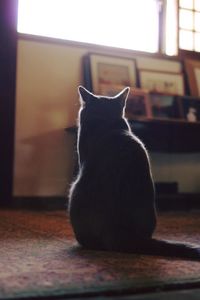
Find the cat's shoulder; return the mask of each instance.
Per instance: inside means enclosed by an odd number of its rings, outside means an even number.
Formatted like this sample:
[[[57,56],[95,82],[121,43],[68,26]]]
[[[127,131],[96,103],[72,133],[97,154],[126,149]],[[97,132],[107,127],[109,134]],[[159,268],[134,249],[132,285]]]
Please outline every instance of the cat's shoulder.
[[[137,154],[139,158],[143,157],[144,158],[148,156],[147,150],[144,144],[141,139],[136,136],[132,131],[124,131],[122,135],[123,139],[124,147],[127,149],[129,149],[129,152],[135,153],[135,155]]]
[[[113,147],[119,147],[120,149],[125,148],[123,149],[128,149],[131,151],[137,151],[146,152],[146,149],[142,141],[130,130],[116,130],[109,132],[107,136],[107,140],[108,140],[110,145],[111,143]]]
[[[135,135],[131,129],[129,130],[121,130],[119,134],[120,134],[120,138],[128,143],[132,144],[133,145],[138,145],[140,147],[144,147],[144,145],[142,141]]]

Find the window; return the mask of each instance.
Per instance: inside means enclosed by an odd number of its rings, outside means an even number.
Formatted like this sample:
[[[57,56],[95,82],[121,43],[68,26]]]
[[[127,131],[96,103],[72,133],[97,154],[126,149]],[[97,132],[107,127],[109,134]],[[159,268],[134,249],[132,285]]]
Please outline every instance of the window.
[[[178,28],[177,23],[178,25],[177,14],[177,0],[168,0],[164,2],[163,3],[163,21],[165,25],[163,31],[163,52],[167,54],[168,55],[177,55],[178,53],[178,43],[177,45]]]
[[[18,32],[64,39],[75,41],[97,44],[129,49],[146,51],[154,53],[158,51],[159,27],[159,0],[98,0],[19,0],[18,15]]]
[[[200,0],[179,0],[179,48],[182,49],[200,52]]]
[[[160,51],[169,55],[177,55],[178,48],[188,50],[200,52],[200,0],[98,0],[19,0],[18,13],[18,32],[42,36],[52,37],[74,41],[114,47],[155,53]]]

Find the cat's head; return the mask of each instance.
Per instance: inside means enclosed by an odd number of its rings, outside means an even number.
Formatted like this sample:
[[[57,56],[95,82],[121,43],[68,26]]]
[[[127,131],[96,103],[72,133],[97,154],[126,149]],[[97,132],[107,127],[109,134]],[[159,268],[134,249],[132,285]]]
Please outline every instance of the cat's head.
[[[79,90],[81,105],[80,116],[82,120],[86,120],[97,119],[101,120],[110,121],[122,118],[124,115],[124,110],[126,103],[126,102],[130,89],[129,87],[124,88],[121,92],[116,95],[111,97],[98,95],[95,95],[80,85],[78,89]]]

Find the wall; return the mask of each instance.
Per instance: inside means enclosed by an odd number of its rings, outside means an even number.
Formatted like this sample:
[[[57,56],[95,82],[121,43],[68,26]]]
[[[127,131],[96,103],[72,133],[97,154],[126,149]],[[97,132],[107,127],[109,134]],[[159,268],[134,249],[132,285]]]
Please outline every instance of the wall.
[[[14,191],[14,196],[49,196],[64,195],[68,189],[72,179],[74,147],[74,138],[71,134],[64,131],[64,128],[75,124],[79,105],[77,91],[77,87],[82,81],[82,76],[81,63],[83,55],[91,51],[91,48],[83,47],[77,47],[66,44],[57,44],[49,42],[19,39],[18,44],[17,73],[16,116],[15,146]],[[200,192],[200,154],[188,155],[179,155],[159,154],[151,153],[154,177],[158,181],[179,181],[180,192]],[[148,62],[143,59],[143,64]],[[142,58],[138,63],[141,64]]]
[[[34,196],[63,195],[71,179],[73,166],[73,146],[74,140],[72,136],[64,131],[64,128],[74,124],[79,106],[78,103],[77,86],[81,80],[81,62],[80,58],[85,53],[84,49],[78,49],[59,45],[22,40],[18,40],[17,76],[16,117],[15,152],[15,166],[14,195],[23,196]]]
[[[179,188],[179,192],[183,192],[200,193],[200,153],[188,154],[166,154],[150,153],[154,178],[156,181],[165,182],[178,182]]]

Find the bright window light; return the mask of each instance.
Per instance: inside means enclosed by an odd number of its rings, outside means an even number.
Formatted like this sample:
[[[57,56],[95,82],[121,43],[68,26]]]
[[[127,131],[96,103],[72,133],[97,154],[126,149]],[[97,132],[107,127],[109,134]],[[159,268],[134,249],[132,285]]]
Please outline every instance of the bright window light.
[[[158,10],[158,5],[157,0],[77,0],[19,0],[18,15],[18,32],[23,33],[57,38],[88,43],[151,52],[153,53],[158,51],[158,29],[159,25]]]
[[[170,56],[175,55],[177,55],[178,50],[177,39],[177,0],[167,0],[166,5],[166,23],[165,42],[165,53]]]

